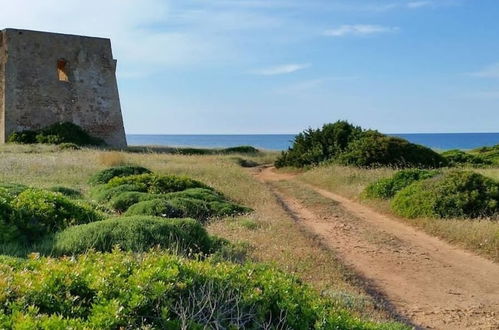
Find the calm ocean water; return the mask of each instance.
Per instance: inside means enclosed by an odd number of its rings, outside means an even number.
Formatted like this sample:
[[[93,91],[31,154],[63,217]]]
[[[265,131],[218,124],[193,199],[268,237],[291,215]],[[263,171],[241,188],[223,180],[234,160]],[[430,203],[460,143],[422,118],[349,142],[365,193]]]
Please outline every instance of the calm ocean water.
[[[196,147],[217,148],[230,147],[244,145],[250,145],[258,148],[272,150],[286,150],[292,143],[294,135],[277,134],[261,135],[139,135],[131,134],[127,135],[128,145],[151,145],[181,147]],[[437,149],[471,149],[483,146],[490,146],[499,144],[499,133],[443,133],[439,134],[390,134],[401,137],[413,142]]]

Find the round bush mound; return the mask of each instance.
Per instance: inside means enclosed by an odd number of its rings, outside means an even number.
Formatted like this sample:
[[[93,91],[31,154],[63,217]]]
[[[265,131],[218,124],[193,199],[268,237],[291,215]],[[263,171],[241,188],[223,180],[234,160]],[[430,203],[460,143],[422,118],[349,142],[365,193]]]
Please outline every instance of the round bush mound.
[[[190,260],[158,251],[142,254],[114,251],[110,253],[90,253],[74,258],[38,258],[21,261],[11,259],[2,264],[2,280],[0,284],[0,306],[10,306],[0,309],[0,328],[13,329],[228,329],[395,329],[406,329],[404,325],[388,324],[379,324],[363,321],[344,310],[340,310],[329,300],[324,298],[295,278],[267,266],[230,264]]]
[[[83,196],[81,192],[75,189],[70,188],[62,186],[55,186],[48,189],[50,191],[60,193],[65,196],[71,198],[82,198],[82,196]]]
[[[246,154],[255,154],[259,152],[260,151],[256,148],[252,146],[235,146],[237,147],[232,147],[226,148],[222,150],[222,153],[231,154],[237,153]]]
[[[345,153],[341,154],[338,159],[339,163],[346,165],[352,165],[361,167],[389,166],[394,167],[411,167],[434,168],[442,167],[447,165],[446,159],[439,154],[428,148],[423,146],[411,143],[404,139],[388,136],[375,131],[367,131],[358,139],[352,142],[348,147]]]
[[[161,198],[162,195],[158,194],[151,194],[142,192],[128,191],[126,192],[122,192],[112,197],[109,202],[110,207],[118,212],[124,212],[128,210],[131,206],[140,202]]]
[[[169,218],[181,218],[188,217],[200,220],[204,220],[208,218],[210,214],[210,211],[206,203],[202,201],[193,199],[183,199],[183,198],[167,199],[161,198],[152,200],[140,202],[131,206],[125,214],[126,216],[139,215],[145,215]]]
[[[449,166],[457,166],[464,165],[481,166],[494,164],[489,160],[485,159],[478,155],[474,155],[457,149],[455,150],[449,150],[441,154],[447,161]]]
[[[118,186],[100,185],[93,187],[90,192],[91,197],[96,201],[102,203],[110,201],[113,198],[124,192],[147,192],[147,186],[143,184],[142,185],[138,184],[124,184]]]
[[[146,187],[146,192],[154,194],[161,194],[182,191],[191,188],[198,188],[213,189],[198,181],[187,177],[170,175],[142,174],[140,175],[135,175],[123,177],[117,177],[110,180],[108,184],[109,187],[117,187],[123,185],[137,185]]]
[[[211,253],[212,241],[204,228],[198,221],[191,219],[168,219],[145,216],[135,216],[110,219],[82,225],[70,227],[48,239],[46,244],[49,248],[52,255],[71,255],[84,253],[92,249],[103,252],[111,252],[117,245],[121,250],[139,252],[147,251],[152,248],[158,246],[164,249],[169,249],[177,253],[185,254],[192,253]]]
[[[165,197],[170,198],[189,198],[201,200],[207,202],[217,201],[221,201],[225,200],[225,197],[216,191],[204,188],[191,188],[178,192],[170,193],[165,195]]]
[[[499,211],[499,183],[480,174],[469,171],[452,171],[433,178],[414,183],[403,189],[396,194],[391,204],[394,211],[399,215],[409,218],[475,218],[496,216]]]
[[[26,240],[31,241],[37,240],[46,234],[62,230],[70,226],[80,224],[101,220],[100,215],[95,212],[92,208],[86,205],[72,201],[61,194],[48,191],[30,188],[19,194],[11,203],[14,210],[10,221],[18,228]]]
[[[108,183],[112,179],[118,177],[122,177],[134,175],[152,173],[149,169],[140,166],[126,165],[118,166],[109,168],[96,173],[90,178],[89,183],[94,185],[99,184],[104,184]]]
[[[0,184],[0,190],[4,192],[2,194],[10,196],[10,198],[14,198],[24,191],[28,189],[30,187],[20,184],[4,183]]]
[[[413,183],[413,182],[430,178],[440,173],[439,171],[433,170],[407,169],[396,172],[392,177],[379,180],[366,187],[363,194],[364,197],[368,198],[391,199],[397,192]]]
[[[276,160],[275,165],[278,168],[288,166],[301,167],[320,164],[320,163],[334,158],[344,151],[351,142],[360,137],[362,133],[362,129],[345,121],[339,121],[329,124],[325,124],[322,128],[317,130],[311,129],[306,130],[295,137],[292,147],[282,153],[280,157]]]

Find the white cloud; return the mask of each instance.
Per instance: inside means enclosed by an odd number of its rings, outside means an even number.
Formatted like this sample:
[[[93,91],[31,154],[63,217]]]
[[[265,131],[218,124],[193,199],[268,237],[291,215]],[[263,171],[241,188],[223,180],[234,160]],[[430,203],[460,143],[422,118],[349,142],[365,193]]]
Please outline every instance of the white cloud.
[[[407,7],[411,9],[415,9],[425,7],[431,6],[434,4],[433,1],[413,1],[408,3],[407,2]]]
[[[368,25],[358,24],[356,25],[343,25],[333,29],[326,30],[323,34],[326,36],[336,37],[353,36],[362,36],[378,34],[398,31],[398,27],[392,27],[377,25]]]
[[[280,65],[261,69],[253,71],[252,73],[254,74],[267,76],[278,75],[288,74],[296,72],[310,67],[312,65],[310,64],[283,64],[285,65]]]
[[[488,66],[481,70],[477,72],[471,73],[472,76],[483,78],[499,78],[499,63],[496,63],[489,66]]]

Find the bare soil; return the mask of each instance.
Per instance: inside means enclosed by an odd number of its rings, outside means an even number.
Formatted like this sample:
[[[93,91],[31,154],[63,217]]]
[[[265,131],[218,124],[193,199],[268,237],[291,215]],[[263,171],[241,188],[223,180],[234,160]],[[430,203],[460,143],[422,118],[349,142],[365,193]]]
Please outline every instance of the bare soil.
[[[499,265],[491,261],[456,247],[420,231],[398,219],[379,213],[364,205],[328,191],[296,181],[305,189],[311,189],[335,204],[336,208],[319,209],[305,205],[283,189],[277,189],[273,182],[293,179],[294,175],[278,173],[271,167],[264,167],[254,170],[255,177],[270,186],[283,205],[294,217],[300,225],[321,238],[324,244],[336,252],[343,262],[363,278],[367,279],[378,295],[384,297],[393,311],[409,324],[422,329],[499,329]]]

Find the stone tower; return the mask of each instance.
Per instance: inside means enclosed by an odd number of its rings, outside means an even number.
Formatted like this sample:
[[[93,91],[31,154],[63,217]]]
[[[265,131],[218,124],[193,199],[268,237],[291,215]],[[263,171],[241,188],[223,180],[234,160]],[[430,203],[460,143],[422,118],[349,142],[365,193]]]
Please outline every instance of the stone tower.
[[[84,128],[89,134],[103,139],[111,147],[126,147],[126,142],[116,77],[116,62],[113,58],[110,39],[11,29],[0,30],[0,143],[4,143],[9,135],[15,132],[25,130],[37,130],[57,122],[71,122]]]

